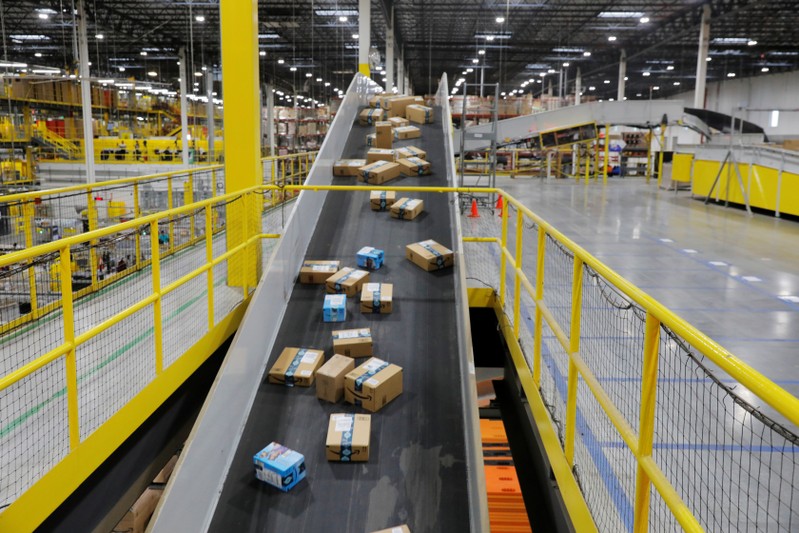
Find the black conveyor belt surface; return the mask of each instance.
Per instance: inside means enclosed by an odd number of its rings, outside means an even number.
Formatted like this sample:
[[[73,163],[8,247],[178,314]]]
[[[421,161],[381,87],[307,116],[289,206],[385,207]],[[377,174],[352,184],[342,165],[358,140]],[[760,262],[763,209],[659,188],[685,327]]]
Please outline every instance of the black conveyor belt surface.
[[[354,268],[356,251],[367,245],[386,250],[385,266],[371,274],[370,281],[394,283],[394,311],[387,315],[363,315],[348,297],[346,322],[331,324],[322,322],[323,286],[296,284],[267,367],[271,367],[284,346],[324,349],[328,359],[332,354],[332,330],[371,326],[375,355],[404,368],[404,393],[372,417],[371,451],[369,463],[331,463],[325,460],[324,445],[329,414],[337,412],[366,412],[347,403],[331,404],[316,399],[315,388],[288,388],[263,382],[256,397],[211,524],[211,531],[326,532],[366,532],[406,523],[414,533],[443,532],[465,533],[469,531],[467,479],[453,269],[428,274],[404,258],[406,244],[430,238],[452,248],[448,194],[411,193],[425,201],[425,213],[411,222],[392,219],[388,213],[370,211],[367,193],[330,192],[305,258],[310,259],[337,259]],[[255,479],[252,456],[273,439],[306,455],[307,478],[285,494]],[[394,146],[415,145],[426,150],[434,174],[423,177],[402,177],[385,185],[447,185],[440,108],[436,108],[436,124],[421,126],[423,138],[396,142]],[[365,135],[375,129],[353,124],[343,158],[363,158],[366,152]],[[333,178],[336,185],[355,184],[355,178]]]

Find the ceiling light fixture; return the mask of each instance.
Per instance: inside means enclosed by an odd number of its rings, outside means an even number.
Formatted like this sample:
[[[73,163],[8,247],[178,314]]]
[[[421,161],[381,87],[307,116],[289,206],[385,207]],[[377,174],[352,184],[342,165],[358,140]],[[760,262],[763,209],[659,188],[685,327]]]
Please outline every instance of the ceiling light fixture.
[[[596,89],[596,87],[594,86],[589,86],[588,90],[591,91],[595,91]]]
[[[584,51],[583,54],[584,57],[589,57],[591,56],[591,52],[589,51]]]
[[[644,16],[644,13],[640,12],[624,11],[604,11],[597,14],[598,18],[639,18]]]
[[[50,16],[46,13],[40,13],[42,12],[38,13],[38,18],[44,20],[48,19],[49,17]]]
[[[474,58],[473,60],[472,58],[472,62],[473,64],[477,64],[479,63],[479,59],[478,58]]]
[[[359,35],[358,33],[354,33],[353,35],[352,33],[352,38],[356,40],[359,39]]]
[[[731,72],[727,74],[727,78],[728,77],[732,78],[736,76],[737,75],[733,72]]]
[[[284,59],[278,59],[277,63],[279,64],[283,64],[285,63]]]
[[[291,68],[290,66],[290,71],[294,72],[297,71],[297,67],[292,66]]]
[[[501,24],[505,22],[505,18],[501,16],[497,17],[496,18],[496,22],[499,24]]]
[[[645,77],[648,77],[652,74],[648,71],[644,71],[642,75]]]
[[[563,67],[569,67],[570,65],[570,63],[568,62],[564,62],[563,65]]]
[[[667,71],[673,71],[675,67],[672,65],[668,65],[666,68]]]
[[[259,54],[259,56],[266,56],[266,51],[260,51]]]
[[[40,58],[42,57],[42,53],[38,52],[34,53],[35,57]]]
[[[100,33],[99,33],[95,35],[95,38],[98,40],[103,40],[104,38],[104,34]]]
[[[486,51],[484,49],[480,49],[479,51],[478,49],[478,55],[485,55]]]
[[[652,88],[655,92],[656,91],[660,90],[660,87],[659,86],[655,86]]]
[[[753,39],[751,41],[750,39],[747,43],[748,46],[754,46],[758,44],[758,41]]]
[[[604,80],[603,83],[606,84],[610,84],[610,80]]]
[[[769,72],[769,67],[762,67],[761,70],[761,72]]]
[[[145,51],[141,51],[140,54],[142,56],[147,56],[147,52]]]
[[[149,71],[148,74],[151,77],[155,77],[157,76],[157,72],[155,71]]]
[[[348,21],[348,17],[346,16],[340,16],[338,20],[341,22],[346,22]]]
[[[608,41],[613,42],[617,40],[617,37],[615,36],[609,36],[608,39]]]
[[[205,16],[201,15],[197,15],[196,17],[195,15],[195,21],[201,23],[206,21]]]
[[[645,16],[640,18],[640,23],[645,24],[649,23],[650,21],[649,17],[648,17]]]

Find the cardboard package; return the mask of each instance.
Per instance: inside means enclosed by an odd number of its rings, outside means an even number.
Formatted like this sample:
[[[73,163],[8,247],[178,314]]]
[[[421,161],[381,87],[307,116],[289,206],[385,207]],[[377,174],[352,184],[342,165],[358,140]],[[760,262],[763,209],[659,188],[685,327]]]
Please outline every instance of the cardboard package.
[[[411,533],[409,527],[404,524],[397,526],[372,532],[373,533]]]
[[[379,185],[396,178],[400,176],[400,166],[394,162],[378,161],[365,166],[360,169],[359,180],[374,185]]]
[[[280,355],[269,371],[268,376],[268,382],[274,384],[281,384],[289,387],[298,386],[308,387],[313,384],[316,371],[324,361],[324,352],[320,350],[302,348],[288,347],[283,349]]]
[[[393,309],[393,285],[386,283],[366,283],[361,294],[360,307],[361,313],[390,314]]]
[[[355,364],[353,358],[338,354],[334,354],[316,373],[316,386],[317,398],[333,403],[336,403],[342,400],[344,395],[344,379],[346,374],[354,369]]]
[[[374,146],[377,148],[388,149],[392,149],[394,134],[391,122],[386,121],[376,122],[375,129],[376,127],[376,138]]]
[[[373,126],[376,122],[385,120],[386,116],[385,110],[378,108],[363,109],[359,115],[359,122],[361,126]]]
[[[348,373],[345,377],[345,401],[375,413],[402,393],[402,367],[384,361],[376,357],[372,357],[364,363]]]
[[[372,211],[386,211],[396,200],[396,192],[387,190],[374,190],[370,192],[370,206]]]
[[[365,142],[367,147],[372,148],[372,147],[376,147],[376,133],[371,133],[366,135]]]
[[[381,95],[375,95],[369,99],[369,104],[370,108],[380,108],[380,105]]]
[[[416,157],[426,161],[427,155],[426,151],[414,146],[408,146],[399,148],[395,151],[398,158],[405,158]]]
[[[398,128],[409,126],[409,122],[406,118],[402,117],[389,117],[387,120],[395,129]]]
[[[428,124],[432,123],[434,119],[433,108],[416,104],[406,106],[406,117],[411,123],[424,124]]]
[[[427,271],[433,271],[452,266],[454,259],[453,252],[447,248],[433,240],[428,240],[410,244],[406,246],[406,258],[413,262],[413,263]]]
[[[303,455],[276,442],[272,442],[255,455],[253,459],[255,467],[256,478],[286,492],[292,488],[306,476],[305,459]]]
[[[372,148],[368,150],[366,158],[368,164],[370,164],[379,161],[394,162],[396,158],[396,153],[393,149],[377,148]]]
[[[344,159],[336,162],[333,167],[333,174],[336,176],[358,176],[359,169],[367,164],[366,159]]]
[[[403,220],[412,220],[421,214],[424,209],[424,202],[420,199],[400,198],[391,206],[390,211],[391,217]]]
[[[359,329],[339,330],[332,332],[333,340],[333,350],[335,354],[341,354],[350,358],[364,357],[373,355],[373,342],[370,328],[357,328]]]
[[[304,261],[300,270],[299,279],[300,283],[305,284],[324,284],[326,280],[340,269],[340,261],[334,260],[311,260],[309,261]]]
[[[395,134],[398,140],[412,139],[421,137],[421,130],[414,126],[404,126],[395,128]]]
[[[388,117],[406,117],[406,110],[407,106],[415,103],[415,100],[413,96],[396,96],[383,100],[380,105],[385,104],[384,107],[388,112]]]
[[[346,320],[346,300],[347,296],[344,294],[326,294],[324,299],[323,310],[323,318],[324,322],[342,322]]]
[[[371,415],[347,413],[335,413],[330,415],[325,447],[327,461],[354,462],[364,462],[369,460],[369,451]]]
[[[371,270],[378,270],[383,264],[385,255],[384,251],[373,247],[366,246],[360,249],[356,254],[356,262],[359,267]]]
[[[408,158],[402,158],[397,160],[396,163],[400,166],[401,173],[406,176],[420,176],[430,174],[430,163],[417,157],[410,157]]]
[[[344,267],[326,280],[326,291],[331,294],[342,293],[354,298],[360,291],[364,283],[368,281],[370,272],[362,270],[358,270],[348,267]]]

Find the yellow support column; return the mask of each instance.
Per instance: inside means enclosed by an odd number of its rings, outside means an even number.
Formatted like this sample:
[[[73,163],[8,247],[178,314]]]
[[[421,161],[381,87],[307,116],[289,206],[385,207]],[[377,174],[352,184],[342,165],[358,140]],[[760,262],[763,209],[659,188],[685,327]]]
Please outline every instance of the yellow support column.
[[[153,292],[157,297],[153,304],[153,330],[155,361],[155,371],[156,375],[160,375],[163,370],[163,333],[162,310],[161,278],[160,271],[160,247],[158,225],[158,221],[151,221],[150,226],[151,268],[151,273]]]
[[[258,0],[227,1],[220,2],[223,87],[225,104],[223,120],[225,125],[225,181],[227,193],[240,191],[262,184],[262,169],[260,155],[260,123],[261,111],[259,87],[258,22]],[[227,246],[229,250],[242,243],[256,231],[260,231],[260,219],[251,221],[253,213],[261,210],[246,209],[247,197],[242,197],[227,208]],[[261,271],[261,254],[238,253],[228,260],[228,285],[240,287],[256,287]],[[259,204],[262,200],[262,195],[255,194],[253,201]],[[255,264],[246,265],[248,256]]]
[[[573,356],[578,353],[580,344],[580,334],[582,295],[583,260],[575,256],[573,274],[571,312],[569,361],[567,387],[566,416],[565,424],[564,453],[569,465],[573,466],[574,462],[575,434],[578,384],[578,371]]]
[[[514,285],[514,306],[513,313],[514,319],[513,328],[515,340],[519,338],[520,328],[521,277],[521,273],[523,262],[523,243],[524,215],[521,209],[517,209],[517,219],[515,239],[515,258]]]
[[[534,358],[533,377],[536,388],[540,387],[541,368],[542,356],[542,344],[541,342],[543,315],[540,304],[543,300],[545,260],[546,240],[546,232],[543,227],[539,226],[538,231],[537,253],[536,276],[536,292],[535,297],[536,301],[534,331]]]
[[[80,443],[78,392],[78,377],[76,357],[76,348],[74,344],[74,324],[71,261],[69,246],[60,249],[59,255],[60,259],[60,280],[61,290],[63,331],[64,341],[70,348],[65,357],[65,373],[67,400],[68,430],[70,449],[74,451]]]
[[[501,218],[501,234],[500,267],[499,294],[499,301],[500,307],[504,310],[506,298],[506,265],[507,261],[505,252],[507,248],[508,220],[508,208],[501,195],[499,200],[503,200],[503,202],[500,214]]]

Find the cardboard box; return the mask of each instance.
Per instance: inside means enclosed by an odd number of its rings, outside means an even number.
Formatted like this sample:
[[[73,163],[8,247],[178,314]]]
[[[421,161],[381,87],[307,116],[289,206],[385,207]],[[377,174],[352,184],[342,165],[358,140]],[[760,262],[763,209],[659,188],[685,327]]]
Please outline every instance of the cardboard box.
[[[406,110],[407,106],[415,103],[415,100],[413,96],[394,96],[394,97],[382,100],[381,105],[385,103],[384,107],[388,112],[388,117],[406,117]]]
[[[324,284],[326,280],[340,269],[340,261],[334,260],[313,260],[309,261],[305,261],[300,269],[299,280],[301,284]]]
[[[383,250],[382,250],[367,246],[360,249],[356,254],[356,262],[359,267],[371,270],[378,270],[383,264],[385,255]]]
[[[283,349],[280,355],[269,371],[268,378],[268,383],[284,385],[289,387],[298,386],[308,387],[314,383],[316,370],[324,363],[324,353],[320,350],[292,347],[288,347]]]
[[[363,109],[359,115],[359,121],[360,125],[365,126],[373,126],[376,122],[385,120],[387,117],[386,111],[383,109],[377,108]]]
[[[393,284],[383,283],[366,283],[361,294],[360,307],[361,313],[390,314],[393,310]]]
[[[403,525],[393,527],[372,532],[373,533],[411,533],[407,525],[403,524]]]
[[[355,363],[353,358],[344,355],[334,354],[316,373],[316,386],[317,398],[333,403],[336,403],[342,400],[344,395],[344,379],[346,374],[354,369]]]
[[[375,129],[376,127],[376,138],[374,146],[378,148],[387,149],[392,149],[394,134],[391,122],[386,121],[376,122]]]
[[[335,413],[330,415],[325,447],[327,461],[354,462],[364,462],[369,460],[369,453],[371,414]]]
[[[306,476],[305,459],[303,455],[276,442],[272,442],[253,457],[255,468],[256,478],[286,492],[292,488]]]
[[[368,281],[370,272],[362,270],[358,270],[348,267],[344,267],[326,280],[326,289],[329,294],[346,294],[347,296],[354,297],[359,293],[364,283]]]
[[[334,353],[343,355],[352,358],[371,356],[373,355],[373,342],[371,332],[369,328],[357,328],[359,329],[339,330],[332,332],[333,340],[333,349]]]
[[[397,160],[396,163],[401,166],[400,170],[403,175],[408,176],[420,176],[430,174],[430,163],[417,157],[411,157],[407,158],[402,158]]]
[[[412,220],[421,214],[424,209],[424,202],[420,199],[400,198],[391,206],[390,211],[391,217],[403,220]]]
[[[380,108],[380,105],[381,95],[377,95],[372,97],[369,99],[369,104],[370,108]]]
[[[345,377],[345,401],[375,413],[402,393],[402,368],[377,358],[373,357],[364,363],[348,373]]]
[[[323,318],[324,322],[342,322],[346,320],[346,300],[347,296],[344,294],[327,294],[324,299],[323,310]]]
[[[396,153],[398,158],[405,158],[416,157],[425,160],[427,155],[426,151],[414,146],[405,146],[407,147],[397,148]]]
[[[424,97],[420,96],[414,96],[415,102],[416,103],[420,105],[426,105],[426,103]]]
[[[367,164],[366,159],[344,159],[336,162],[333,167],[333,174],[336,176],[358,176],[359,169]]]
[[[386,211],[396,200],[396,192],[388,190],[374,190],[370,192],[370,206],[373,211]]]
[[[447,248],[433,240],[428,240],[410,244],[406,246],[406,258],[413,262],[413,263],[427,271],[433,271],[452,266],[454,259],[453,252]]]
[[[400,176],[400,166],[394,162],[378,161],[365,166],[360,169],[359,180],[374,185],[379,185],[396,178]]]
[[[406,112],[406,118],[412,123],[425,124],[429,124],[433,122],[434,118],[433,108],[417,104],[407,105]]]
[[[117,525],[113,528],[111,533],[144,533],[158,503],[163,493],[163,488],[147,488],[130,508]]]
[[[421,138],[421,130],[414,126],[404,126],[395,128],[394,132],[398,140],[403,140],[417,138]]]
[[[365,141],[367,147],[376,147],[376,133],[371,133],[366,135]]]
[[[395,150],[390,149],[378,148],[372,148],[368,150],[366,158],[367,164],[370,164],[379,161],[394,162],[396,158],[396,154]]]
[[[409,126],[409,122],[406,118],[402,117],[390,117],[386,120],[395,128],[399,128]]]

